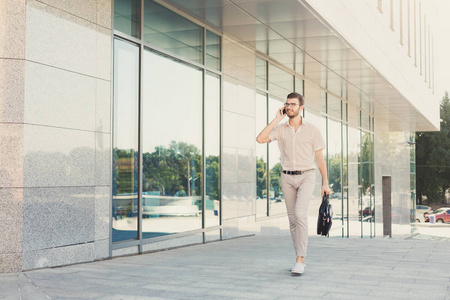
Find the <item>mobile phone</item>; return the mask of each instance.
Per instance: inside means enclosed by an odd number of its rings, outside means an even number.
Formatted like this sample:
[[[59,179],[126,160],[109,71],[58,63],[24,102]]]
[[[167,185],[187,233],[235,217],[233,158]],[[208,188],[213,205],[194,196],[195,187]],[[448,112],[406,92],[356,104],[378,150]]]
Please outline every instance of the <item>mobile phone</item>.
[[[283,108],[283,109],[282,113],[285,114],[286,114],[286,108]]]

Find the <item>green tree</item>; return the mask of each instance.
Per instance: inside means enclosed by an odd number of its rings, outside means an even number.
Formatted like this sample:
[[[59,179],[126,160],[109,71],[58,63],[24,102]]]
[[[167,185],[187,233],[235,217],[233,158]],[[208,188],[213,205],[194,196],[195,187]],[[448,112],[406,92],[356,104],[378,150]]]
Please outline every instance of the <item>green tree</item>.
[[[339,153],[330,158],[329,175],[329,185],[332,189],[334,193],[339,192],[341,192],[341,184],[342,180],[341,175],[341,154]]]
[[[137,182],[138,174],[138,153],[131,149],[122,149],[114,148],[113,153],[114,160],[113,169],[113,195],[122,194],[133,194],[137,193],[138,187],[138,180]]]
[[[261,197],[262,198],[267,195],[267,165],[263,158],[264,157],[257,157],[256,160],[256,167],[257,183],[256,181],[257,187],[257,196]]]
[[[445,198],[445,193],[450,187],[450,100],[447,91],[440,102],[440,114],[441,120],[440,125],[441,129],[437,132],[416,132],[416,185],[417,199],[419,204],[423,203],[424,196],[427,196],[428,204],[437,203],[441,203]]]
[[[370,133],[364,132],[362,133],[361,142],[361,159],[362,175],[361,182],[363,194],[365,196],[371,184],[370,172],[371,164],[371,147],[372,149],[371,137]]]
[[[281,163],[277,163],[270,171],[270,187],[274,192],[274,196],[275,198],[279,196],[282,191],[281,182],[281,178],[282,168]]]
[[[202,157],[199,150],[193,145],[181,142],[172,141],[168,147],[160,146],[156,147],[154,152],[150,153],[149,152],[143,153],[144,183],[143,188],[144,192],[151,191],[158,191],[160,195],[173,195],[179,190],[181,185],[186,192],[190,189],[192,196],[196,196],[201,195],[201,185]]]
[[[206,158],[206,195],[210,196],[210,198],[214,200],[218,200],[219,198],[219,166],[220,166],[219,162],[219,158],[220,157],[211,155],[207,157]]]

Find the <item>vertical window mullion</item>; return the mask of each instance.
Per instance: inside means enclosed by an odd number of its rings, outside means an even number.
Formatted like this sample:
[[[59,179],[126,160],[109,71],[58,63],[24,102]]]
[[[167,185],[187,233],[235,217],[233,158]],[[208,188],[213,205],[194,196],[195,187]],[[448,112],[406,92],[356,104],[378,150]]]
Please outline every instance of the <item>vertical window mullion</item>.
[[[266,173],[267,191],[266,195],[267,209],[267,216],[271,216],[270,209],[270,168],[269,170],[270,162],[270,149],[269,144],[268,142],[266,146],[267,148],[267,169]],[[269,88],[269,79],[270,81],[269,72],[269,65],[268,61],[265,61],[266,77],[266,87],[265,85],[266,92]],[[266,124],[268,124],[269,120],[269,95],[270,94],[266,93]]]
[[[270,162],[270,152],[269,143],[266,143],[266,149],[267,161],[266,166],[266,190],[267,188],[266,197],[266,204],[267,208],[266,213],[267,216],[270,216],[270,172],[269,168]],[[269,106],[268,95],[267,93],[265,94],[266,100],[266,124],[270,123],[269,122]],[[267,68],[267,61],[266,64],[266,71],[268,71]],[[268,82],[268,78],[267,76],[267,81],[265,82]]]
[[[139,80],[138,119],[138,149],[139,153],[138,166],[138,238],[140,242],[139,247],[139,253],[142,253],[143,244],[142,243],[142,222],[143,200],[142,194],[143,190],[142,186],[143,182],[143,142],[142,144],[143,138],[142,125],[143,115],[142,111],[143,93],[143,88],[142,90],[143,82],[143,53],[144,49],[142,41],[138,47],[140,48],[139,55]],[[144,27],[144,0],[141,0],[140,27],[141,42],[143,37]]]
[[[205,142],[205,91],[206,71],[204,68],[202,71],[202,228],[205,228],[205,212],[206,190],[206,165]],[[206,30],[207,29],[203,28],[203,39],[202,48],[203,64],[206,64]],[[205,244],[206,240],[205,232],[203,232],[203,241]]]

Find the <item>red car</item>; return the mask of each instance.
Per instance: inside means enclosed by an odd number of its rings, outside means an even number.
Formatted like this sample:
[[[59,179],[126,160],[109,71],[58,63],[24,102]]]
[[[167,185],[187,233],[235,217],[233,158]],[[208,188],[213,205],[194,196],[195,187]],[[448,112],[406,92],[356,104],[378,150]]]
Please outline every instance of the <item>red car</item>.
[[[430,213],[426,214],[424,214],[425,222],[430,222],[430,219],[433,218],[436,223],[450,223],[450,208],[446,207],[442,207],[444,208],[440,208]]]

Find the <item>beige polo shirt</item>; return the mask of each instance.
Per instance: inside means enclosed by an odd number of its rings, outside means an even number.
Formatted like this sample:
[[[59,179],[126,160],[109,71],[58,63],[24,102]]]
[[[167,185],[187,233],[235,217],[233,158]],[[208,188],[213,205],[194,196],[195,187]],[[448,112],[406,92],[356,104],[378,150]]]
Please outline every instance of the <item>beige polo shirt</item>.
[[[271,141],[277,140],[281,155],[281,164],[284,170],[293,171],[315,169],[316,167],[314,160],[315,158],[315,151],[325,148],[325,144],[320,132],[319,129],[312,124],[308,122],[303,117],[302,124],[295,133],[294,128],[287,122],[279,124],[270,132],[269,137]]]

